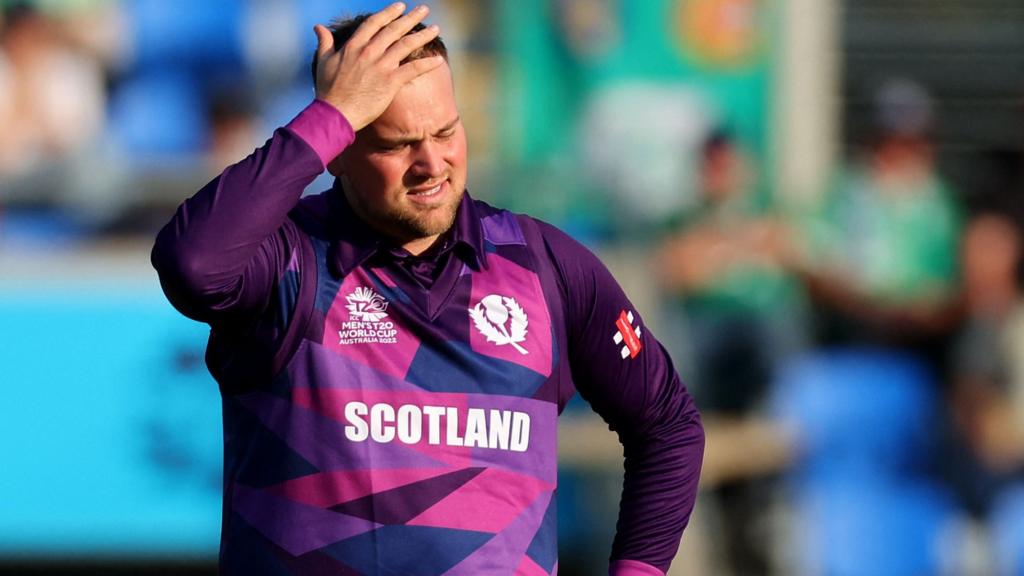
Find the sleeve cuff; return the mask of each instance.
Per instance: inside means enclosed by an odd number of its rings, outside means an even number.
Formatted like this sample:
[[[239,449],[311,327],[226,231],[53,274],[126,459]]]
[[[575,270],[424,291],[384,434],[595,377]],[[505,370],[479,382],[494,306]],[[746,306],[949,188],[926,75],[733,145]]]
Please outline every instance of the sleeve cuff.
[[[329,104],[321,100],[315,100],[299,113],[286,127],[309,145],[317,154],[325,167],[354,140],[355,134],[350,124],[341,112]]]
[[[610,564],[609,569],[609,576],[665,576],[665,573],[651,565],[641,562],[633,560],[618,560]]]

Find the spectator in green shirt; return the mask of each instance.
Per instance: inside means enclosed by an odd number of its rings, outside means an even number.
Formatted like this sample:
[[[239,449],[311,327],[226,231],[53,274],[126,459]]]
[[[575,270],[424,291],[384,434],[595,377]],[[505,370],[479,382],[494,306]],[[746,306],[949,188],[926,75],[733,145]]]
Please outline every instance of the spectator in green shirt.
[[[805,282],[824,320],[823,340],[828,343],[863,343],[918,346],[944,334],[951,325],[958,284],[957,257],[960,234],[960,215],[951,189],[937,172],[931,139],[932,105],[928,94],[919,86],[903,79],[889,82],[876,94],[875,109],[876,136],[865,155],[842,169],[831,188],[800,226],[801,238],[791,265]]]

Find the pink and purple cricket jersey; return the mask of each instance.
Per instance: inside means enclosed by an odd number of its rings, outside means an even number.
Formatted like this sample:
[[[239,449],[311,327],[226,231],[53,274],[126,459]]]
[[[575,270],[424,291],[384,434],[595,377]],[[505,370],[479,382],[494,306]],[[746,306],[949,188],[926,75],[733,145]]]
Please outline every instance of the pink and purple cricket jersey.
[[[330,106],[316,101],[248,158],[231,167],[183,204],[158,237],[152,258],[168,298],[183,314],[212,325],[206,360],[222,391],[226,451],[220,571],[225,574],[542,575],[557,573],[556,503],[557,417],[577,389],[620,436],[625,450],[625,481],[610,570],[612,574],[663,574],[671,562],[694,502],[703,448],[700,419],[669,359],[606,269],[590,252],[553,227],[464,196],[453,227],[429,255],[413,256],[388,244],[350,211],[340,187],[300,200],[303,190],[354,137],[346,120]]]

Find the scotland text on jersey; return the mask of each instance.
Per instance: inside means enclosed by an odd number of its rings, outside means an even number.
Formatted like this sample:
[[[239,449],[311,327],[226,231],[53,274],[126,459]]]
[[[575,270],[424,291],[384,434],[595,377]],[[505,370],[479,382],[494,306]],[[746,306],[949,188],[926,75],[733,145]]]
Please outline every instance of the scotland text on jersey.
[[[372,441],[385,444],[397,440],[405,444],[418,444],[424,441],[428,444],[525,452],[529,446],[531,417],[525,412],[492,409],[468,408],[465,412],[465,427],[460,427],[461,414],[459,408],[440,406],[405,404],[396,408],[388,403],[378,403],[369,406],[365,403],[354,401],[346,404],[344,411],[346,422],[345,435],[348,440],[355,442]],[[442,427],[442,417],[446,423]]]

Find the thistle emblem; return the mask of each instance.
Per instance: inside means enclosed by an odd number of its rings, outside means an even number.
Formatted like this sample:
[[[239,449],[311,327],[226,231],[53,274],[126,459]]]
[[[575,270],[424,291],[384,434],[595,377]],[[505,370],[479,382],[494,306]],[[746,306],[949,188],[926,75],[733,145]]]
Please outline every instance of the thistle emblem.
[[[524,355],[528,354],[527,350],[518,344],[524,342],[527,334],[528,320],[526,313],[514,298],[493,294],[485,297],[472,308],[467,309],[473,321],[476,328],[485,336],[487,341],[500,345],[510,345]]]
[[[346,307],[352,320],[366,322],[378,322],[387,316],[386,309],[388,305],[387,300],[369,288],[363,287],[359,287],[346,297],[348,303]]]

